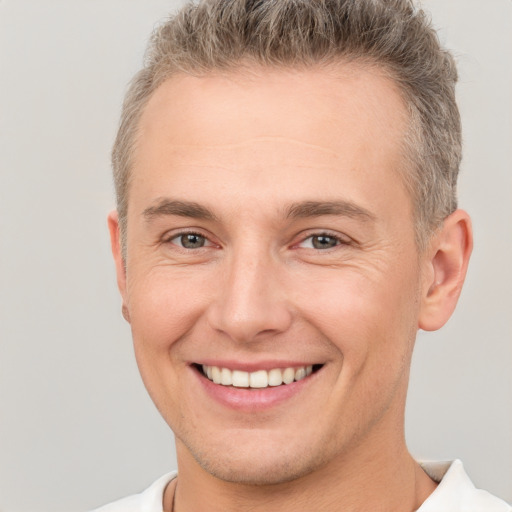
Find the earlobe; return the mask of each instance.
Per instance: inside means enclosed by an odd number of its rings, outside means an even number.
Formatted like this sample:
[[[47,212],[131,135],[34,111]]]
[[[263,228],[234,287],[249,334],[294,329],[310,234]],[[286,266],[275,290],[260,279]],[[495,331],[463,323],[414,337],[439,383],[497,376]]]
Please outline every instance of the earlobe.
[[[434,237],[430,248],[422,291],[421,304],[418,327],[427,331],[431,331],[439,329],[448,321],[456,306],[465,278],[473,244],[471,222],[468,214],[462,210],[457,210],[445,219],[442,227]]]
[[[108,226],[110,234],[111,248],[116,268],[117,284],[123,300],[122,311],[123,316],[129,323],[130,321],[129,310],[126,304],[126,275],[125,262],[123,257],[120,232],[119,221],[117,211],[113,210],[108,216]]]

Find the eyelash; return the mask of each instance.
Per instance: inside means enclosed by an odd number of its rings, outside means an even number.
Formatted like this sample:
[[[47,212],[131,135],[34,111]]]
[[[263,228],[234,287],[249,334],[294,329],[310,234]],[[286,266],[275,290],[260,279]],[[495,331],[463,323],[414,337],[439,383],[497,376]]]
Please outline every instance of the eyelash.
[[[171,244],[176,246],[180,249],[188,251],[188,250],[201,249],[205,247],[210,247],[215,245],[208,237],[201,233],[197,231],[183,231],[176,233],[171,234],[173,235],[168,236],[163,239],[163,243]],[[205,245],[195,248],[189,248],[185,247],[181,244],[175,242],[175,240],[188,236],[194,236],[199,237],[205,240]]]
[[[188,251],[200,249],[215,246],[215,245],[208,237],[201,233],[196,231],[181,231],[183,232],[176,233],[171,236],[166,237],[162,242],[172,244],[183,250]],[[309,234],[308,236],[303,238],[297,243],[293,244],[293,247],[299,247],[309,240],[311,240],[312,247],[301,247],[303,248],[315,250],[321,252],[336,248],[336,247],[350,245],[351,241],[333,233],[323,231]],[[199,247],[184,247],[182,243],[176,243],[175,240],[180,239],[188,235],[199,237],[205,241],[205,243]],[[335,245],[328,247],[314,247],[313,239],[325,238],[332,239],[335,243]]]
[[[305,247],[303,248],[311,249],[319,251],[327,251],[330,249],[335,249],[336,247],[350,245],[350,240],[330,232],[318,232],[316,233],[310,233],[307,237],[300,239],[302,240],[298,243],[294,245],[298,246],[303,245],[306,241],[311,240],[311,244],[313,245],[313,239],[318,238],[316,239],[325,238],[331,239],[336,243],[331,247],[325,247],[321,248],[315,247]]]

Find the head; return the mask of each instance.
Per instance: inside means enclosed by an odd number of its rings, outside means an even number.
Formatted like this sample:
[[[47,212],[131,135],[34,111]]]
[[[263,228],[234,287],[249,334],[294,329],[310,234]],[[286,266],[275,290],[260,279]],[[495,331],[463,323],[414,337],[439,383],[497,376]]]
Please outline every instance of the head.
[[[421,249],[425,247],[429,238],[447,216],[457,208],[456,185],[461,156],[461,132],[459,112],[455,100],[456,68],[452,55],[441,47],[436,33],[431,26],[427,15],[410,0],[344,0],[259,2],[241,0],[219,1],[213,0],[187,4],[154,32],[147,51],[145,66],[135,76],[126,95],[119,129],[112,155],[118,210],[124,246],[125,242],[126,216],[133,154],[136,148],[140,116],[153,93],[162,83],[178,73],[200,76],[208,72],[242,69],[256,65],[272,68],[304,69],[343,62],[355,62],[378,68],[395,82],[406,106],[409,122],[404,141],[404,162],[400,172],[413,201],[417,243]]]
[[[454,186],[459,157],[459,125],[453,94],[455,74],[450,57],[443,53],[423,14],[406,2],[285,2],[208,2],[186,7],[153,36],[146,67],[137,75],[128,94],[114,154],[119,213],[109,220],[125,316],[131,324],[138,365],[151,397],[176,434],[180,472],[195,466],[223,480],[260,484],[288,481],[334,465],[349,467],[395,454],[403,447],[403,418],[410,360],[417,328],[437,329],[448,319],[457,301],[469,257],[471,238],[467,215],[455,209]]]

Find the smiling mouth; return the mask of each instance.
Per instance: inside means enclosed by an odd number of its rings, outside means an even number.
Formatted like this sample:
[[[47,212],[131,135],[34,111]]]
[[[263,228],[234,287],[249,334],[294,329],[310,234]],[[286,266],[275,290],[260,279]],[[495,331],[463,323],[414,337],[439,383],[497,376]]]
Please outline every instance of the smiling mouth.
[[[204,365],[194,365],[207,379],[216,384],[233,387],[251,389],[260,389],[285,385],[302,380],[320,369],[324,365],[319,364],[297,367],[277,368],[269,370],[258,370],[253,372],[249,372],[238,370],[233,370],[221,367]]]

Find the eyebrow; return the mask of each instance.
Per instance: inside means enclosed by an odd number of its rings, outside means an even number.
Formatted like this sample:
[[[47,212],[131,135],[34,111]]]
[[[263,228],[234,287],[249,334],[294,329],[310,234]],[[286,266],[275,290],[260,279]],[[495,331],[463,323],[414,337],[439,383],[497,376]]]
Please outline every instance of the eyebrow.
[[[344,216],[352,218],[358,218],[364,221],[374,221],[376,216],[366,209],[351,202],[342,200],[344,201],[306,201],[293,203],[285,209],[285,218],[291,219],[298,218],[318,217],[327,215]],[[143,212],[143,216],[148,220],[162,216],[179,216],[212,221],[218,220],[216,216],[212,211],[196,202],[174,200],[163,198],[157,204],[146,208]]]
[[[292,204],[286,209],[286,218],[300,218],[317,217],[327,215],[346,216],[352,218],[357,218],[366,221],[376,221],[375,215],[366,209],[349,201],[306,201]]]
[[[197,203],[193,202],[175,200],[165,199],[161,199],[156,205],[146,208],[143,212],[143,216],[148,220],[162,216],[178,216],[187,217],[204,220],[216,220],[216,216],[207,208]]]

